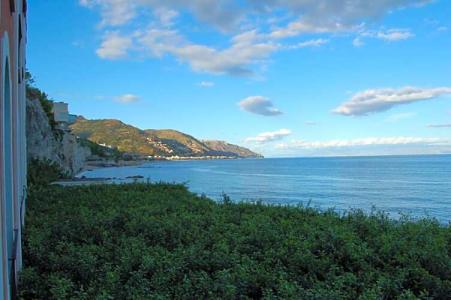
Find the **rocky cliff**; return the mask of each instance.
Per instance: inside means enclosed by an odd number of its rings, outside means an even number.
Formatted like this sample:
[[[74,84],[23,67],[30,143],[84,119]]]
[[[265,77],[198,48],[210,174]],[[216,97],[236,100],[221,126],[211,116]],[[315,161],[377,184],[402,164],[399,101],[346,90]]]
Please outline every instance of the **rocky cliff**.
[[[81,146],[74,135],[68,130],[53,128],[50,124],[48,116],[42,107],[38,99],[27,99],[27,123],[26,127],[27,137],[27,145],[28,159],[34,159],[49,160],[56,163],[66,172],[72,176],[79,172],[82,168],[86,159],[90,154],[89,149]]]

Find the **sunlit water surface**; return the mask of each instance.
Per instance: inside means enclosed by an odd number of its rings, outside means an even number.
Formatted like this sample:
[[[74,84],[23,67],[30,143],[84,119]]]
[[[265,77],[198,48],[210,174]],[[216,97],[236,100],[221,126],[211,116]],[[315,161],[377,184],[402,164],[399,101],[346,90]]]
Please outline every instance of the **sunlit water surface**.
[[[123,182],[134,181],[126,177],[139,175],[154,182],[158,181],[182,183],[186,183],[192,192],[205,194],[213,199],[221,200],[223,192],[236,201],[260,201],[271,204],[293,205],[302,204],[324,209],[333,208],[340,212],[355,207],[369,212],[373,207],[387,212],[395,218],[402,214],[408,214],[414,217],[431,216],[443,223],[451,222],[451,156],[443,156],[405,156],[326,158],[288,158],[231,160],[189,161],[172,162],[168,161],[153,162],[137,167],[106,168],[85,172],[79,175],[91,178],[115,178],[114,182]]]

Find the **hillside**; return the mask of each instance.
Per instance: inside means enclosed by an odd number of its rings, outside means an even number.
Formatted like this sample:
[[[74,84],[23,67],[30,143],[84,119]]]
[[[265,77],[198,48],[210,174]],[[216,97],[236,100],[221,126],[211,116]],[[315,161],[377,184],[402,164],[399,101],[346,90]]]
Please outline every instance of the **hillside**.
[[[263,157],[245,148],[224,142],[212,141],[201,141],[190,135],[174,130],[142,130],[114,119],[96,120],[89,120],[82,118],[78,118],[76,122],[70,126],[73,133],[81,137],[96,143],[110,147],[116,148],[120,151],[130,153],[148,156],[163,156],[167,157],[174,156],[194,157],[209,156],[223,156],[240,158]]]
[[[236,145],[231,144],[224,141],[210,140],[203,140],[202,142],[209,148],[214,151],[216,151],[226,153],[232,153],[239,156],[239,157],[248,158],[255,158],[262,157],[261,155],[257,154],[246,148]]]

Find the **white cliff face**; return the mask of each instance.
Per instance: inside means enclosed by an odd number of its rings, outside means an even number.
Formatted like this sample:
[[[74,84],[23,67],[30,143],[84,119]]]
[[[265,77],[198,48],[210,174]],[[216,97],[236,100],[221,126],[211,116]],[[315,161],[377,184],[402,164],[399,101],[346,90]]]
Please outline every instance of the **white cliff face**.
[[[85,162],[87,157],[91,154],[89,149],[81,146],[74,135],[68,130],[58,130],[56,135],[50,126],[48,118],[39,101],[27,99],[27,122],[26,126],[27,132],[27,145],[28,159],[34,159],[49,160],[58,164],[64,171],[73,176],[81,170]]]

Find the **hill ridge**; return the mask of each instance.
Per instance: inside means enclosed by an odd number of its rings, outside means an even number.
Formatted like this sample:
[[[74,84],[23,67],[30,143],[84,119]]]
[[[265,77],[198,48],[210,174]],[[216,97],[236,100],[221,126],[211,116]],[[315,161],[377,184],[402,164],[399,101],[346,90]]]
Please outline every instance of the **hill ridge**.
[[[76,121],[70,127],[73,133],[80,137],[88,140],[94,143],[117,149],[122,152],[137,154],[142,156],[173,157],[177,156],[182,157],[206,157],[249,158],[261,158],[261,155],[246,148],[223,141],[215,140],[201,140],[181,131],[173,129],[141,129],[116,119],[96,119],[90,120],[83,117],[78,117]]]

